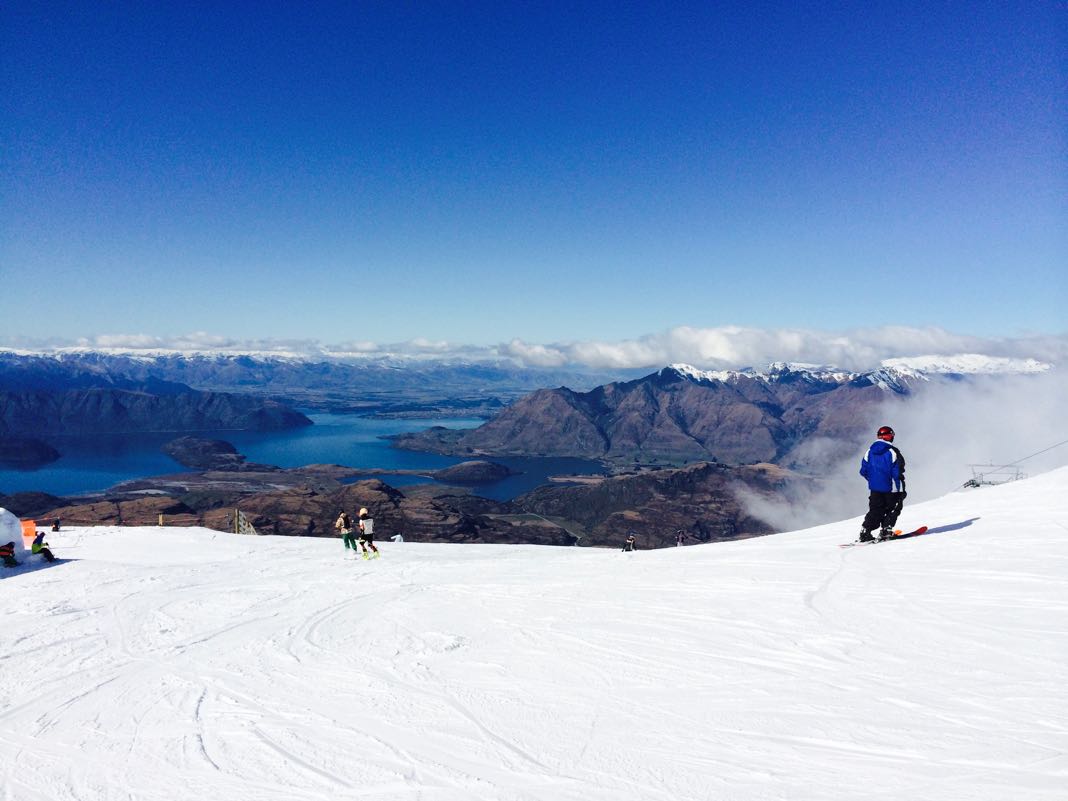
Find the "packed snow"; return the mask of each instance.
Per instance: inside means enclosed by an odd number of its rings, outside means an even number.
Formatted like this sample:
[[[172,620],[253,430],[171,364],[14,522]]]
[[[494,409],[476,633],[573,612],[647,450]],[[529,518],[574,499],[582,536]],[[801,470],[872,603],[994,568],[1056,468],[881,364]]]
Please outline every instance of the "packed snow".
[[[139,799],[453,801],[637,801],[839,799],[1064,801],[1068,784],[1068,467],[1024,481],[957,493],[905,509],[902,526],[930,525],[931,533],[911,540],[843,549],[857,535],[858,519],[760,539],[631,553],[604,549],[392,543],[384,530],[379,560],[347,559],[339,540],[236,536],[202,529],[74,528],[47,536],[61,562],[46,565],[25,554],[23,566],[0,572],[0,603],[5,610],[0,673],[0,752],[4,800],[38,801]]]

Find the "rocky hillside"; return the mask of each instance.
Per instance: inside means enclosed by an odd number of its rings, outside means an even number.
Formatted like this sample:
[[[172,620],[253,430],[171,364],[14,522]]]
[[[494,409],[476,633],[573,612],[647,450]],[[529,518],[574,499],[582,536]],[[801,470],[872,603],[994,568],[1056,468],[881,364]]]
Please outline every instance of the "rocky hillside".
[[[310,425],[311,421],[304,415],[278,402],[260,397],[195,391],[186,387],[176,392],[171,384],[166,395],[150,391],[104,387],[53,391],[46,389],[11,389],[0,391],[0,435],[92,434],[161,431],[193,431],[219,429],[278,430]]]
[[[748,512],[743,499],[748,494],[772,496],[788,483],[799,479],[770,464],[733,468],[720,464],[700,463],[679,469],[663,469],[620,475],[574,486],[549,486],[541,487],[513,501],[512,505],[516,510],[562,521],[582,535],[580,542],[585,545],[620,545],[629,532],[637,534],[639,548],[656,548],[674,545],[676,532],[682,532],[687,544],[737,539],[772,533],[774,529]]]
[[[156,525],[162,513],[166,525],[203,525],[222,531],[233,531],[234,510],[239,508],[260,533],[299,536],[335,536],[333,524],[340,512],[369,508],[376,520],[376,533],[384,539],[397,533],[412,541],[547,544],[551,545],[618,546],[629,531],[638,534],[641,548],[674,545],[675,531],[684,530],[689,544],[770,534],[773,528],[749,514],[742,499],[747,494],[772,494],[794,478],[770,465],[737,468],[705,463],[678,469],[651,470],[604,479],[591,477],[582,485],[548,485],[510,502],[498,502],[474,496],[469,490],[438,485],[416,485],[399,490],[375,478],[344,485],[355,471],[337,466],[318,465],[288,470],[273,468],[261,473],[228,470],[176,474],[128,482],[95,499],[60,499],[30,494],[0,497],[0,502],[17,514],[48,520],[58,518],[70,525]]]
[[[26,437],[12,437],[0,436],[0,466],[26,470],[35,469],[55,461],[60,457],[60,453],[48,444],[34,438]]]
[[[282,476],[276,473],[264,476],[264,484],[256,491],[237,491],[236,484],[226,488],[219,483],[210,488],[186,475],[170,477],[171,495],[110,494],[104,499],[71,499],[35,515],[44,520],[61,519],[65,525],[156,525],[162,513],[165,525],[199,525],[222,531],[233,531],[234,510],[239,508],[260,534],[299,536],[336,536],[333,525],[341,510],[354,514],[362,507],[368,507],[376,521],[376,535],[383,540],[400,533],[406,540],[429,542],[573,545],[577,539],[559,524],[532,517],[509,517],[505,506],[472,496],[452,495],[447,488],[438,488],[431,494],[414,490],[409,496],[375,478],[345,486],[325,478]],[[16,505],[21,499],[13,496],[7,500],[14,512],[25,515]],[[180,487],[182,481],[195,482],[193,486]],[[245,475],[246,489],[252,477]]]
[[[907,370],[859,374],[808,370],[782,365],[768,372],[701,373],[679,364],[634,381],[607,384],[585,393],[564,388],[540,390],[523,398],[477,429],[458,431],[439,428],[396,438],[397,447],[459,455],[484,453],[582,457],[621,462],[635,460],[674,463],[703,460],[740,464],[763,462],[790,464],[795,447],[808,437],[853,441],[868,434],[876,408],[886,401],[907,397],[925,378]]]

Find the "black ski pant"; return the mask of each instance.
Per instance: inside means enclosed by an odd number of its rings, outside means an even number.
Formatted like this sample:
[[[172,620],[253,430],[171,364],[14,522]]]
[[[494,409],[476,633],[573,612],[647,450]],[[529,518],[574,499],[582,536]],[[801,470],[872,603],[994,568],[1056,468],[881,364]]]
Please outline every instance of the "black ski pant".
[[[862,525],[865,530],[870,532],[883,528],[892,528],[902,510],[905,496],[905,492],[887,492],[871,491],[869,498],[869,508]]]

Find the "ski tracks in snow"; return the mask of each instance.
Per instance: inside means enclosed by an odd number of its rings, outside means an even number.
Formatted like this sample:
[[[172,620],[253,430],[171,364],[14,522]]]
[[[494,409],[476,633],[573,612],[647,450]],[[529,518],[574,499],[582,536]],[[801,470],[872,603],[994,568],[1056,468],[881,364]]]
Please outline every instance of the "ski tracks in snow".
[[[7,797],[21,801],[115,801],[119,799],[313,801],[694,801],[715,798],[938,799],[1056,798],[1066,772],[1066,717],[1056,703],[1065,642],[1061,621],[1068,606],[1056,586],[1063,549],[1036,561],[1025,548],[998,550],[996,537],[971,545],[995,516],[986,512],[981,525],[881,547],[839,550],[841,530],[830,527],[778,538],[633,554],[585,549],[382,544],[382,560],[344,561],[335,541],[215,537],[208,548],[198,532],[84,531],[64,583],[45,571],[18,577],[19,595],[44,599],[33,611],[20,604],[9,615],[10,644],[0,656],[0,747]],[[43,757],[45,769],[22,769]]]

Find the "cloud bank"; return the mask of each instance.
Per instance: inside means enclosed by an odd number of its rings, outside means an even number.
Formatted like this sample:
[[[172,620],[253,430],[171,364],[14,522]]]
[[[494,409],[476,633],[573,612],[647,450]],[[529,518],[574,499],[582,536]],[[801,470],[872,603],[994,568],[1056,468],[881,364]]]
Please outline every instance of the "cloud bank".
[[[961,487],[977,472],[991,473],[983,465],[999,467],[1010,465],[1030,476],[1068,464],[1068,438],[1063,425],[1064,399],[1068,393],[1068,374],[1064,370],[1032,375],[1001,376],[994,380],[983,378],[957,383],[935,381],[904,403],[900,398],[890,398],[867,418],[873,441],[877,425],[890,424],[898,435],[895,442],[905,457],[908,498],[899,524],[906,528],[952,524],[960,521],[923,519],[923,514],[909,507],[957,491],[982,492]],[[860,460],[871,440],[857,443],[856,451],[841,458],[841,443],[815,440],[805,442],[807,462],[824,467],[814,472],[811,486],[800,486],[777,502],[748,493],[748,511],[784,531],[861,516],[867,509],[867,484],[859,475]],[[994,478],[1006,478],[1009,470]]]
[[[683,326],[622,341],[582,341],[551,343],[530,343],[517,338],[488,347],[421,338],[395,343],[354,340],[332,344],[300,339],[237,339],[198,331],[173,338],[139,334],[102,334],[71,342],[12,340],[6,345],[13,350],[56,352],[68,350],[98,350],[137,353],[187,353],[252,354],[314,359],[394,359],[464,361],[509,361],[524,367],[586,367],[598,369],[655,369],[671,363],[686,363],[702,369],[734,369],[763,366],[779,361],[828,365],[850,370],[872,370],[888,359],[979,354],[994,357],[1037,360],[1063,365],[1068,354],[1068,334],[994,338],[955,334],[936,327],[887,326],[839,331],[808,329],[764,329],[729,326],[706,328]]]

